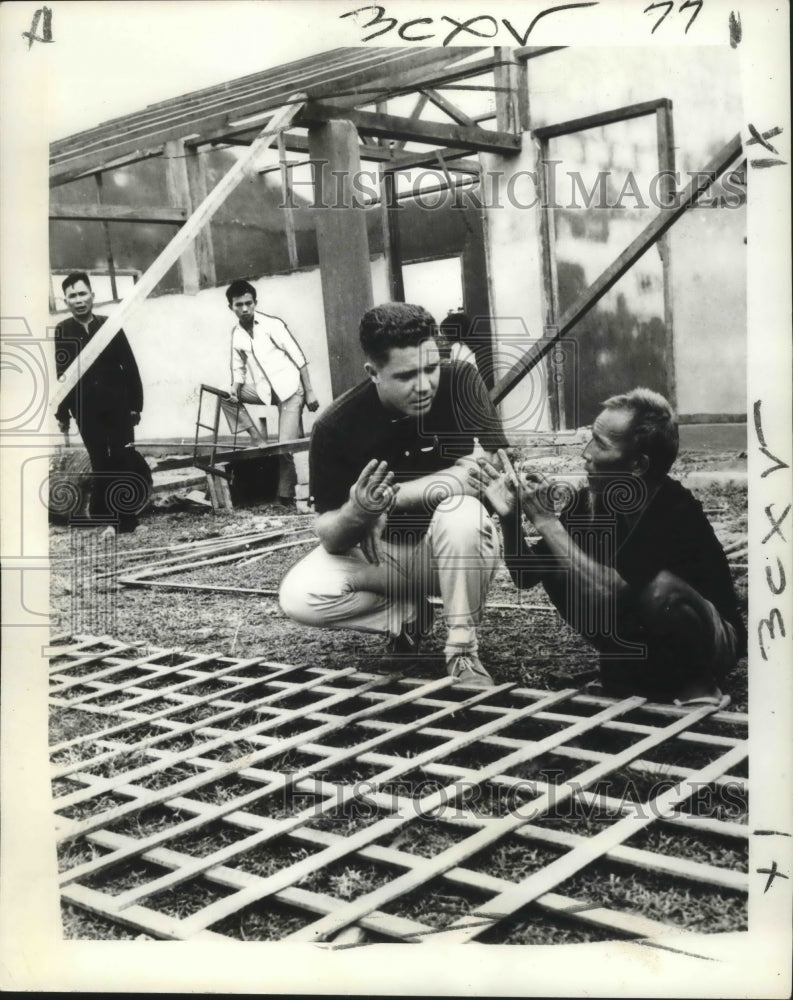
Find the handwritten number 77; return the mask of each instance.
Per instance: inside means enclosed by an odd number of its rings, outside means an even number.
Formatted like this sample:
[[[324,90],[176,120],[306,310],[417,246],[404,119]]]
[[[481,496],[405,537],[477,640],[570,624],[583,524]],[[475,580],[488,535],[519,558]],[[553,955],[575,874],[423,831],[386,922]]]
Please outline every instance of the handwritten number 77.
[[[659,19],[652,28],[651,33],[654,33],[672,10],[674,6],[673,0],[660,0],[660,2],[653,3],[644,9],[643,13],[648,13],[659,8],[666,8]],[[685,28],[684,33],[687,33],[693,22],[699,14],[703,5],[704,0],[686,0],[681,5],[679,9],[680,12],[693,7],[695,9]]]

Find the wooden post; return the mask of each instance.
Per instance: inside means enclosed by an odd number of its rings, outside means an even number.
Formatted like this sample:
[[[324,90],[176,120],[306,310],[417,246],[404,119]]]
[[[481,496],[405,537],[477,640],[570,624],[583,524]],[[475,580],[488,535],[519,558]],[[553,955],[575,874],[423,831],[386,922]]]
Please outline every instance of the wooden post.
[[[549,204],[546,165],[549,155],[549,141],[545,139],[540,141],[540,149],[538,167],[538,174],[540,201],[540,234],[542,250],[543,295],[545,310],[545,336],[551,336],[559,314],[555,224],[554,208]],[[564,393],[564,380],[569,374],[567,365],[562,361],[548,365],[548,396],[550,405],[551,425],[554,431],[562,431],[567,429]]]
[[[170,203],[189,212],[191,208],[185,145],[184,140],[169,140],[165,144],[164,159],[166,166],[166,178],[168,195]],[[194,296],[199,290],[199,267],[195,241],[191,241],[185,248],[178,261],[181,284],[184,292]]]
[[[229,170],[142,276],[62,376],[50,402],[53,412],[68,395],[82,376],[100,355],[123,325],[135,305],[150,293],[229,195],[243,180],[250,165],[262,151],[270,146],[279,129],[287,127],[303,105],[304,100],[297,95],[291,102],[278,110],[246,152]]]
[[[189,203],[188,216],[206,199],[208,192],[207,171],[204,151],[197,147],[185,146]],[[195,252],[197,260],[199,283],[200,288],[214,287],[216,283],[216,276],[213,241],[210,225],[206,225],[198,234],[195,241]]]
[[[671,244],[670,235],[665,235],[657,242],[663,270],[664,321],[665,332],[664,363],[667,375],[666,394],[672,406],[676,409],[676,380],[674,346],[673,295],[672,281]],[[658,160],[658,168],[661,175],[660,196],[663,204],[671,204],[675,183],[673,175],[675,170],[675,158],[672,103],[669,99],[656,112]]]
[[[487,183],[487,173],[496,178],[503,202],[498,209],[483,212],[491,308],[493,316],[493,383],[497,385],[529,346],[543,340],[547,317],[543,305],[543,266],[538,183],[539,149],[528,129],[528,88],[525,71],[514,60],[509,50],[499,48],[495,54],[503,64],[495,70],[496,85],[510,89],[497,92],[497,126],[500,131],[510,128],[521,131],[522,149],[512,155],[480,153],[483,184]],[[535,433],[549,431],[548,390],[544,377],[535,377],[501,405],[500,414],[507,437],[512,444],[523,443]]]
[[[106,250],[106,254],[113,301],[119,300],[117,286],[115,264],[112,249],[112,244],[108,221],[103,219],[102,224]],[[100,171],[94,174],[97,188],[97,196],[100,207],[103,201],[102,195],[103,185],[102,173]]]
[[[380,184],[381,198],[380,202],[384,241],[384,251],[387,267],[390,295],[392,301],[404,302],[404,285],[402,269],[400,231],[399,233],[399,208],[397,200],[397,189],[395,172],[381,165],[381,173]]]
[[[373,298],[368,240],[364,210],[352,207],[354,191],[350,182],[351,176],[361,169],[356,129],[349,121],[331,120],[309,130],[309,153],[314,165],[315,198],[318,245],[332,390],[334,398],[361,381],[364,357],[357,338],[362,314],[373,306]]]
[[[511,132],[518,134],[529,130],[530,124],[528,77],[526,62],[517,60],[511,47],[495,47],[495,54],[497,63],[494,67],[494,81],[497,89],[495,93],[497,126],[500,131]]]
[[[294,220],[294,210],[292,206],[292,189],[290,167],[287,161],[284,136],[282,132],[278,137],[277,147],[279,156],[279,167],[282,190],[282,204],[284,213],[286,242],[290,268],[297,269],[299,265]]]

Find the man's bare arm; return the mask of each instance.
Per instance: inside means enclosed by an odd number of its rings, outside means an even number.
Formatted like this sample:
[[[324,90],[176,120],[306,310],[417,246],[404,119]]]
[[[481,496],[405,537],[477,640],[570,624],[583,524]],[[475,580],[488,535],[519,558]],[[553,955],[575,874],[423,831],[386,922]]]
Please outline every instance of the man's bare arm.
[[[551,484],[542,474],[530,473],[524,475],[521,485],[521,505],[524,512],[544,541],[550,553],[559,560],[558,572],[568,573],[577,583],[577,591],[582,601],[603,602],[623,598],[630,586],[615,569],[588,556],[576,543],[555,514],[549,491]]]

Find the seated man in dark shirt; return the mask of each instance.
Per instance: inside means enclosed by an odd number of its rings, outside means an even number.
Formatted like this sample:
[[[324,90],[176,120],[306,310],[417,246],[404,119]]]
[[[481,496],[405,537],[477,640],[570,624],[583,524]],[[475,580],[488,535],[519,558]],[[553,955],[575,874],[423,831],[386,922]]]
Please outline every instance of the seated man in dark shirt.
[[[516,482],[490,464],[484,468],[491,481],[487,496],[502,520],[506,563],[518,588],[527,588],[541,582],[562,617],[598,650],[604,691],[616,695],[634,693],[657,699],[689,704],[727,704],[719,686],[746,648],[746,633],[738,608],[726,557],[699,503],[688,490],[667,475],[678,453],[678,427],[668,401],[651,390],[641,388],[607,399],[592,428],[592,436],[583,453],[589,488],[569,492],[561,514],[554,512],[560,490],[538,473],[526,472]],[[527,544],[523,531],[531,525],[540,538],[534,545]]]
[[[315,526],[321,545],[288,572],[280,587],[280,604],[287,615],[306,624],[323,627],[345,627],[393,635],[395,652],[409,652],[428,627],[426,594],[440,593],[448,631],[445,652],[448,674],[462,682],[488,687],[493,682],[478,657],[477,629],[490,582],[500,558],[497,531],[480,499],[486,484],[480,463],[506,445],[501,424],[478,372],[469,364],[440,364],[433,317],[420,306],[391,302],[366,312],[361,322],[360,335],[368,378],[333,402],[313,427],[309,456],[311,492],[318,517]]]

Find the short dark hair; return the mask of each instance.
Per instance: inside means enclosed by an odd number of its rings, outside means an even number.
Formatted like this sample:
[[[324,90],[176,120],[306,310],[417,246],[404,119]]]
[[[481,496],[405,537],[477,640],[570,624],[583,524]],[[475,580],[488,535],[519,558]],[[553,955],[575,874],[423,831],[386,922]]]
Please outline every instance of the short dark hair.
[[[74,285],[82,281],[91,289],[91,283],[88,274],[83,271],[77,271],[69,274],[62,282],[62,289],[65,294],[68,289]]]
[[[471,326],[471,320],[465,312],[461,311],[450,311],[447,315],[441,322],[439,328],[442,334],[451,342],[457,342],[466,343],[469,337]]]
[[[387,363],[391,349],[417,346],[426,340],[434,338],[437,329],[435,321],[431,314],[421,306],[398,302],[389,302],[368,310],[362,318],[360,325],[360,343],[367,358],[378,364]]]
[[[253,296],[254,302],[258,301],[255,287],[248,281],[241,279],[237,279],[230,284],[225,293],[229,306],[231,306],[234,299],[249,294]]]
[[[632,416],[630,428],[634,446],[640,453],[647,455],[649,462],[647,474],[651,478],[659,478],[667,474],[676,459],[679,446],[679,435],[677,419],[670,404],[661,394],[644,387],[637,387],[627,393],[610,397],[601,404],[605,410],[626,410]]]

